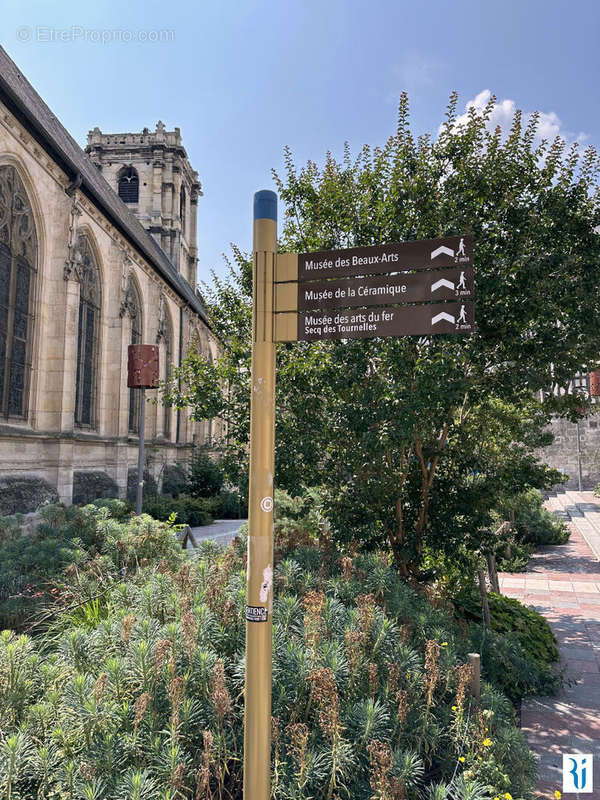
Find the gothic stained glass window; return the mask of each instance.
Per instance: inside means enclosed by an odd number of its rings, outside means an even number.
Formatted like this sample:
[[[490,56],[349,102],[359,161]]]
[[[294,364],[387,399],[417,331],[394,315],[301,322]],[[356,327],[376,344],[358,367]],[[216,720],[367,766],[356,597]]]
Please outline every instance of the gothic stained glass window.
[[[78,271],[81,286],[80,290],[76,384],[75,409],[75,424],[82,427],[95,427],[94,404],[96,393],[98,342],[101,302],[101,291],[99,270],[88,239],[84,234],[80,234],[77,239]]]
[[[165,310],[165,316],[163,332],[163,339],[165,346],[164,352],[165,364],[165,381],[168,382],[171,376],[172,352],[172,326],[167,312]],[[171,412],[172,410],[170,406],[165,405],[163,408],[163,433],[165,438],[170,440],[171,434]]]
[[[119,173],[118,188],[118,196],[126,203],[138,203],[139,199],[139,177],[137,171],[132,167],[126,167]]]
[[[139,294],[134,282],[130,281],[127,298],[128,302],[129,311],[131,318],[131,333],[130,344],[142,344],[142,314]],[[129,419],[128,428],[130,433],[138,433],[140,422],[141,398],[142,392],[138,389],[130,388],[129,393]]]
[[[31,343],[33,322],[32,305],[38,254],[37,239],[31,206],[21,179],[13,166],[0,166],[0,413],[5,417],[25,417],[27,413],[27,398],[30,368]]]

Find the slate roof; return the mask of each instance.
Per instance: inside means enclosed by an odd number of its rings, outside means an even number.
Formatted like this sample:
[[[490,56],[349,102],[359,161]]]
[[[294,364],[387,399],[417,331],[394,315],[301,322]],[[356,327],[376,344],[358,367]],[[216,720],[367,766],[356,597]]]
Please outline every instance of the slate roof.
[[[159,246],[134,215],[121,200],[89,158],[47,106],[2,47],[0,47],[0,98],[52,158],[74,180],[80,174],[82,181],[80,189],[102,212],[127,240],[186,303],[196,313],[207,323],[206,316],[201,302],[185,279],[180,275]]]

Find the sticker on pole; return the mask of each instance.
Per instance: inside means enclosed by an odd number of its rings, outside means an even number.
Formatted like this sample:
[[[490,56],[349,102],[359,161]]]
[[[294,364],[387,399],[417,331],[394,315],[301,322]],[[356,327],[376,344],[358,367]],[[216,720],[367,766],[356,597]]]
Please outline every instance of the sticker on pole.
[[[260,607],[246,606],[246,610],[245,615],[247,621],[252,622],[268,622],[268,611],[265,607]]]
[[[271,512],[273,509],[273,500],[271,496],[266,496],[261,500],[260,505],[261,510],[267,513]]]

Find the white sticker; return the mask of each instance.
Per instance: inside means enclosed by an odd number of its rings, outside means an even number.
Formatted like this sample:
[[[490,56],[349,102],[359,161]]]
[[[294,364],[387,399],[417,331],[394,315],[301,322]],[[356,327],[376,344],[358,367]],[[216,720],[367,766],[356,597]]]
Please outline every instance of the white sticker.
[[[245,615],[247,621],[254,622],[268,622],[268,610],[262,607],[258,607],[246,606],[246,610]]]
[[[268,513],[272,511],[273,507],[273,500],[271,496],[266,496],[261,500],[260,505],[261,510]]]
[[[261,603],[267,603],[270,591],[272,587],[273,577],[273,571],[271,566],[267,566],[263,571],[263,583],[262,581],[259,595]]]

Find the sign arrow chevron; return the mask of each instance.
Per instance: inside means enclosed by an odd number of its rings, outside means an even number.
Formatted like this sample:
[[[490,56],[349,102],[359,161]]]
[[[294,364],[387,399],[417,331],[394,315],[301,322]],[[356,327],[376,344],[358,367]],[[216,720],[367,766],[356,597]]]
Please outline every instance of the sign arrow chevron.
[[[445,312],[442,312],[432,317],[431,324],[433,325],[437,323],[442,321],[446,321],[455,324],[455,317]]]
[[[451,257],[454,257],[454,250],[443,245],[431,252],[431,261],[435,258],[440,255],[445,254]]]
[[[431,293],[435,292],[439,288],[445,287],[449,289],[454,290],[455,286],[453,282],[443,278],[432,284],[431,289]]]

